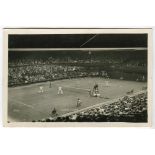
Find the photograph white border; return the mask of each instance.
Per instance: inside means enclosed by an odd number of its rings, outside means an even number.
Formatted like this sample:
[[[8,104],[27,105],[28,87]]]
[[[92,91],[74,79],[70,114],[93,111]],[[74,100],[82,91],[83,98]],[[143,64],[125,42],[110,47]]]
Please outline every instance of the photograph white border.
[[[111,29],[105,28],[101,29],[95,28],[91,29],[83,28],[85,29],[79,28],[81,29],[76,28],[72,29],[73,28],[65,29],[57,29],[59,28],[51,29],[38,28],[36,29],[21,29],[16,28],[14,29],[9,28],[7,29],[8,28],[4,29],[4,55],[3,53],[4,58],[3,69],[3,125],[6,127],[151,127],[152,125],[152,66],[153,60],[152,62],[153,57],[152,46],[152,29],[150,28],[139,28],[141,29],[135,28],[137,29],[131,28],[109,28]],[[12,122],[8,123],[7,121],[8,99],[8,35],[11,34],[95,34],[93,33],[98,34],[124,34],[138,34],[147,33],[148,35],[148,71],[147,69],[148,75],[148,79],[147,83],[148,87],[147,86],[148,100],[148,122],[146,123],[136,123],[112,122],[92,122],[88,123],[82,122]]]

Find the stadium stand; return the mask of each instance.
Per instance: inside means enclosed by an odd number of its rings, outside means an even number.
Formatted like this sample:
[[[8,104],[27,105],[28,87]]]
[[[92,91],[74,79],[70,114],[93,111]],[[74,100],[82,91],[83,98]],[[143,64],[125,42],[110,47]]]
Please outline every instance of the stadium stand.
[[[75,112],[74,114],[64,115],[66,116],[51,117],[46,119],[38,120],[36,121],[43,122],[137,122],[135,123],[142,122],[147,122],[147,94],[148,93],[144,92],[143,93],[132,96],[126,96],[121,99],[118,100],[118,101],[110,103],[111,104],[105,104],[86,110],[81,111],[83,112]]]
[[[108,52],[103,55],[94,53],[89,54],[85,52],[84,54],[74,52],[74,55],[70,53],[64,52],[61,56],[54,53],[48,53],[45,55],[44,53],[40,53],[40,55],[35,55],[37,54],[32,53],[27,56],[24,55],[24,52],[20,52],[17,57],[13,57],[17,54],[10,51],[9,57],[8,86],[15,86],[40,82],[56,80],[71,78],[86,77],[91,76],[110,77],[110,78],[131,80],[138,81],[147,81],[147,62],[143,59],[142,59],[145,54],[145,51],[141,56],[137,55],[133,52],[128,52],[128,59],[120,52],[114,53]]]

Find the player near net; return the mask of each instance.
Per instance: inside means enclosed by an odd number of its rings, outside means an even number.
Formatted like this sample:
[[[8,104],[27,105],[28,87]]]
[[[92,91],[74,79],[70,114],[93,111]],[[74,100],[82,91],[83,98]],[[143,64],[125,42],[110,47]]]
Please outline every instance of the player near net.
[[[89,91],[89,95],[93,97],[100,97],[99,88],[98,84],[96,82],[95,84],[92,91],[90,89]]]
[[[97,83],[96,82],[93,88],[93,96],[98,97],[100,96],[99,89],[99,87]]]
[[[88,90],[90,97],[97,97],[107,99],[109,99],[109,97],[103,96],[102,97],[99,91],[99,86],[96,82],[95,84],[92,91],[91,90],[90,88],[89,92]]]

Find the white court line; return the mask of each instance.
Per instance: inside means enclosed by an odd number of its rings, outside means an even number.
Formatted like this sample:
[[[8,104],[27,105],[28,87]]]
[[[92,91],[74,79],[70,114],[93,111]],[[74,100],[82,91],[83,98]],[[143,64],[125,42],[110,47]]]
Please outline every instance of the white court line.
[[[71,112],[65,113],[67,114],[60,115],[60,117],[64,117],[75,114],[81,112],[86,111],[84,110],[88,110],[94,108],[101,107],[99,106],[105,105],[116,102],[120,99],[124,98],[124,96],[119,96],[121,97],[118,97],[114,99],[107,101],[96,104],[93,105],[85,108],[76,110]],[[130,97],[143,93],[147,92],[144,90],[141,91],[135,92],[134,94],[130,95],[125,95],[129,97]]]
[[[62,89],[64,87],[65,88],[69,88],[82,90],[89,91],[90,89],[79,88],[75,87],[66,86],[62,86]]]
[[[27,85],[23,85],[15,87],[7,87],[10,89],[18,89],[16,90],[20,89],[25,88],[30,88],[36,86],[44,85],[48,82],[41,82],[43,83],[39,82],[41,83],[32,83]]]
[[[28,105],[20,101],[14,101],[14,102],[25,106],[29,108],[33,109],[35,108],[31,105]]]
[[[39,110],[35,109],[35,107],[31,105],[28,105],[20,101],[14,101],[15,103],[23,105],[29,108],[33,109],[38,112],[43,114],[45,113]]]
[[[107,80],[109,83],[108,82],[109,86],[119,86],[117,84],[111,83],[111,82]],[[106,83],[106,81],[102,82],[104,83],[97,83],[103,86],[107,86]]]

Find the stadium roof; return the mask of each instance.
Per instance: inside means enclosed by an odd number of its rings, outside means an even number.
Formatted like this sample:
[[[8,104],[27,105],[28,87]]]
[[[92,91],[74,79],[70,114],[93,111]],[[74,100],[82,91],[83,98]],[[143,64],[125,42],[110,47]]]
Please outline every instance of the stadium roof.
[[[96,48],[100,49],[104,48],[108,49],[109,48],[113,49],[124,48],[124,49],[131,48],[147,48],[147,34],[32,34],[20,34],[16,35],[12,34],[14,35],[9,35],[9,47],[7,47],[11,50],[20,49],[26,49],[24,48],[31,49],[49,49],[47,48],[59,49],[63,48],[68,49],[72,48],[79,49],[83,49]]]

